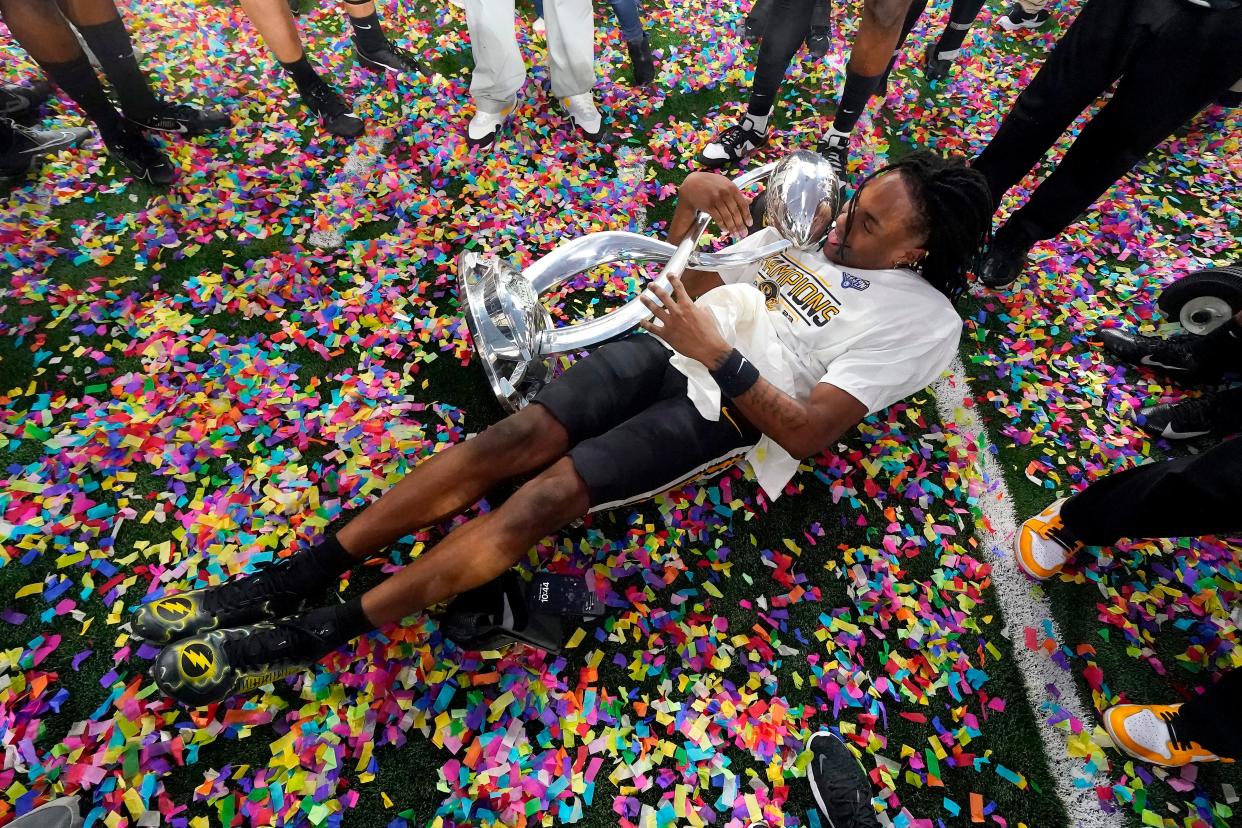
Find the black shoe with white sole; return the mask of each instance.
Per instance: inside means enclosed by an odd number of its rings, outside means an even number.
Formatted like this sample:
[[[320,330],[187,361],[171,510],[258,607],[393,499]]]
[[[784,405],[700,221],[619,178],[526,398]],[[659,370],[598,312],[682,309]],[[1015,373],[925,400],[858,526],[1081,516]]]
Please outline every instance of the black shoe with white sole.
[[[362,134],[365,128],[365,122],[353,113],[342,97],[329,85],[317,77],[315,82],[301,89],[304,105],[319,118],[321,124],[331,134],[345,138],[353,138]]]
[[[1135,422],[1150,435],[1171,440],[1186,440],[1211,434],[1223,436],[1242,430],[1242,387],[1174,403],[1159,404],[1141,409],[1135,417]]]
[[[714,141],[708,144],[699,154],[698,163],[706,169],[715,169],[740,163],[744,158],[767,144],[767,132],[756,129],[754,122],[749,115],[744,115],[740,123],[728,128]]]
[[[993,238],[987,250],[978,274],[980,282],[988,288],[997,289],[1007,287],[1015,282],[1021,275],[1027,263],[1027,257],[1035,241],[1013,232],[1006,232],[1003,227]]]
[[[1212,374],[1202,363],[1193,346],[1195,340],[1188,336],[1165,338],[1146,336],[1112,328],[1099,330],[1098,335],[1105,350],[1114,357],[1133,365],[1150,368],[1174,377],[1197,378]]]
[[[120,120],[114,129],[109,130],[103,137],[105,147],[113,159],[128,169],[134,177],[154,185],[167,186],[175,180],[175,172],[171,163],[164,153],[147,138],[136,124],[126,120]]]
[[[806,748],[813,755],[807,767],[807,777],[817,808],[825,819],[828,828],[879,828],[879,822],[872,804],[872,789],[867,775],[858,760],[841,739],[830,731],[815,732],[807,741]]]
[[[8,148],[0,153],[0,177],[10,178],[19,177],[28,173],[36,160],[46,155],[83,143],[91,134],[89,130],[82,128],[71,128],[51,130],[38,130],[26,128],[10,121],[6,125],[11,134]]]
[[[392,44],[385,39],[381,47],[374,49],[366,49],[355,40],[355,55],[360,65],[370,70],[378,72],[386,72],[405,73],[413,75],[425,75],[426,71],[423,65],[412,55],[406,51]]]
[[[153,131],[182,134],[190,136],[206,134],[228,128],[231,123],[229,115],[223,111],[208,109],[200,109],[184,103],[176,104],[161,102],[161,106],[153,112],[140,117],[132,117],[128,119],[143,129]]]
[[[1015,2],[1003,16],[998,21],[1001,27],[1011,32],[1023,29],[1036,29],[1045,23],[1050,17],[1050,12],[1045,9],[1041,9],[1034,12],[1026,12],[1020,4]]]

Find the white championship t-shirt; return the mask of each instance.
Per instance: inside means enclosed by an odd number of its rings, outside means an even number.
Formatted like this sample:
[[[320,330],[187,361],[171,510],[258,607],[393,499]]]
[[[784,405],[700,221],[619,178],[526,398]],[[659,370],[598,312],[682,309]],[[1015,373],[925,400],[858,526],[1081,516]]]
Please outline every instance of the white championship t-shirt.
[[[947,368],[956,352],[962,321],[949,300],[910,269],[872,270],[844,269],[828,261],[822,253],[790,250],[754,264],[718,271],[725,284],[701,296],[696,303],[712,311],[724,337],[758,368],[763,378],[796,399],[806,400],[817,383],[829,383],[852,395],[874,413],[929,385]],[[766,435],[747,456],[758,481],[770,498],[777,498],[800,463]],[[671,363],[688,378],[688,394],[702,416],[715,422],[720,416],[720,390],[703,364],[675,353]],[[770,244],[781,238],[773,228],[764,228],[728,249],[738,250]]]

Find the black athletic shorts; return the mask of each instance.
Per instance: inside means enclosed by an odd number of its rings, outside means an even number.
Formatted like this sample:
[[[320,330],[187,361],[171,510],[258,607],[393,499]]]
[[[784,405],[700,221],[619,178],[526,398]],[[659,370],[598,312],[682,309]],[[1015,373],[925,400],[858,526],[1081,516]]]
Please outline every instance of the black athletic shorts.
[[[603,345],[570,367],[563,375],[543,388],[535,398],[568,431],[574,468],[588,487],[592,512],[648,498],[730,465],[757,443],[762,434],[726,401],[718,421],[704,420],[686,394],[687,378],[670,365],[671,352],[652,335],[641,334]]]

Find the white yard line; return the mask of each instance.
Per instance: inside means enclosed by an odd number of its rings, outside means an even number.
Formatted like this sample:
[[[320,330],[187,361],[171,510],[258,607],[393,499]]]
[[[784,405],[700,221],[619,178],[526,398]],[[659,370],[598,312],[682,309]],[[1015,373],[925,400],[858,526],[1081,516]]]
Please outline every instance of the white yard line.
[[[1013,643],[1014,658],[1040,722],[1039,733],[1058,796],[1066,809],[1070,825],[1079,828],[1100,828],[1124,825],[1120,815],[1103,813],[1092,786],[1076,787],[1075,778],[1083,778],[1083,760],[1069,757],[1061,732],[1047,726],[1039,710],[1050,699],[1049,684],[1058,691],[1057,705],[1089,726],[1095,720],[1094,711],[1087,711],[1074,685],[1071,674],[1058,668],[1040,650],[1030,651],[1023,642],[1025,628],[1034,628],[1042,639],[1046,624],[1052,623],[1052,634],[1059,643],[1062,636],[1051,615],[1047,598],[1035,589],[1017,565],[1010,545],[1019,525],[1005,480],[976,410],[963,404],[971,390],[960,359],[955,358],[948,374],[937,382],[934,389],[941,421],[955,423],[962,433],[976,442],[979,470],[985,481],[996,486],[980,499],[980,508],[992,528],[990,532],[982,521],[976,522],[976,534],[992,567],[993,580],[1005,625],[1003,632]]]

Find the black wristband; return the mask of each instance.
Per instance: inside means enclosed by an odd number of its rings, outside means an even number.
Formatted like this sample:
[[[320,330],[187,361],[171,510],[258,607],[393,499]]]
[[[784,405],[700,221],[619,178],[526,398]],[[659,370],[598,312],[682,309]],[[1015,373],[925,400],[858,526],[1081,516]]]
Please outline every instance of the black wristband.
[[[731,398],[736,398],[746,392],[760,380],[760,374],[757,368],[744,357],[738,350],[733,349],[718,369],[710,370],[710,374],[725,395]]]

